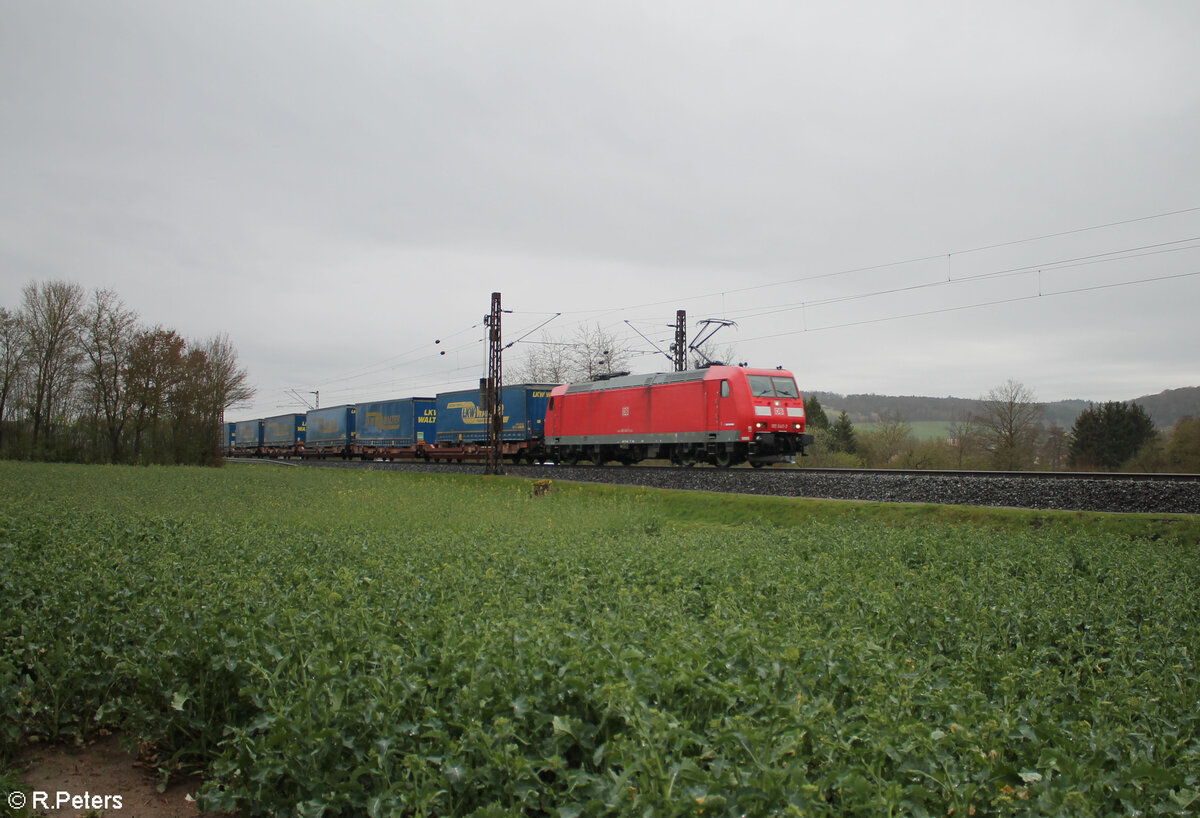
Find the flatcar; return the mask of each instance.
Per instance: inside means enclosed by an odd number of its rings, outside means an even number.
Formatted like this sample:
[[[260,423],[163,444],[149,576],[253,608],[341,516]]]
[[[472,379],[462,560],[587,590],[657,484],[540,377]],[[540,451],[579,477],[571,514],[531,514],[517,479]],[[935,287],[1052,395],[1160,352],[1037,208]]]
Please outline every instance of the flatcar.
[[[628,465],[647,459],[667,459],[681,466],[707,462],[723,468],[747,461],[752,466],[793,462],[814,440],[805,430],[804,402],[791,371],[719,366],[704,369],[665,373],[629,375],[612,379],[560,385],[552,390],[546,414],[544,448],[547,458],[572,465],[586,459],[599,465],[614,460]]]

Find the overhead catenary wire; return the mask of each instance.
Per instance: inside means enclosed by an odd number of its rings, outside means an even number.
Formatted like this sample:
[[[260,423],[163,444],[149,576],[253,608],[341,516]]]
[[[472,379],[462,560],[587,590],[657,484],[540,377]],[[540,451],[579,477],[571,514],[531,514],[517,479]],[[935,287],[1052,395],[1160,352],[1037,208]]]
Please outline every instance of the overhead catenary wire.
[[[953,275],[954,257],[1199,212],[1196,206],[1005,241],[982,244],[953,251],[793,277],[775,281],[622,306],[581,310],[538,311],[514,310],[511,314],[544,317],[528,330],[519,330],[505,348],[518,344],[552,344],[572,347],[572,341],[539,341],[529,337],[560,317],[577,318],[576,326],[594,321],[621,342],[629,343],[636,335],[654,347],[655,351],[630,350],[637,355],[662,355],[659,344],[636,327],[629,316],[611,322],[603,318],[668,304],[674,307],[701,300],[747,293],[944,259],[944,278],[860,292],[808,299],[799,302],[750,304],[721,314],[744,321],[798,309],[804,317],[805,329],[763,333],[738,339],[746,343],[804,333],[852,327],[1026,301],[1032,298],[1065,295],[1192,277],[1194,272],[1046,291],[1041,273],[1198,249],[1199,236],[1048,260],[1015,267],[1008,266],[967,275]],[[977,300],[970,303],[823,325],[813,320],[814,308],[864,299],[879,298],[943,286],[962,287],[976,283],[1037,273],[1040,294]],[[476,331],[481,325],[478,321],[436,341],[443,347],[432,354],[430,342],[412,346],[403,352],[314,382],[321,384],[323,393],[342,396],[409,383],[463,383],[467,379],[454,377],[473,368],[459,365],[449,370],[426,366],[423,372],[375,379],[368,383],[355,383],[373,376],[404,369],[452,353],[462,353],[483,343],[482,337],[450,347],[445,342]]]
[[[944,307],[931,310],[845,322],[841,323],[779,332],[743,339],[746,342],[765,340],[820,331],[860,326],[986,307],[1072,294],[1199,276],[1200,270],[1192,272],[1168,275],[1135,280],[1086,286],[1057,291],[1037,293],[968,304]]]

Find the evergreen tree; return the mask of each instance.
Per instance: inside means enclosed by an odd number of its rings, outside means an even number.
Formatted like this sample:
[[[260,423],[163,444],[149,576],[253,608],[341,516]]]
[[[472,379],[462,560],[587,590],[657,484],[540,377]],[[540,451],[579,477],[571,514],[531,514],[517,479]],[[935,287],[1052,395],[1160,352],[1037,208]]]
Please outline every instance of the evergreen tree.
[[[857,450],[857,445],[854,428],[846,412],[842,410],[837,421],[830,428],[830,446],[831,450],[854,454]]]
[[[1078,416],[1072,430],[1072,438],[1069,448],[1069,462],[1072,467],[1095,468],[1113,471],[1135,456],[1142,446],[1155,438],[1157,434],[1152,420],[1142,407],[1135,403],[1114,402],[1088,408]]]
[[[830,424],[828,418],[817,397],[815,394],[811,394],[804,400],[804,406],[806,418],[806,427],[810,427],[814,429],[828,429]]]

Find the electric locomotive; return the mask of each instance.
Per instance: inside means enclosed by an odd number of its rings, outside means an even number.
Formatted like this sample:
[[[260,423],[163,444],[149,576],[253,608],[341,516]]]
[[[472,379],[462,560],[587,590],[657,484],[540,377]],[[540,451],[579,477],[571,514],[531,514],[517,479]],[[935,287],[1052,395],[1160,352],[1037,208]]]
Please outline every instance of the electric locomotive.
[[[544,448],[547,458],[572,465],[586,459],[598,465],[614,460],[629,465],[645,459],[667,459],[681,466],[705,462],[724,468],[744,462],[756,467],[774,463],[792,462],[814,441],[806,432],[803,399],[791,372],[780,369],[772,370],[713,365],[705,369],[665,373],[629,375],[603,380],[560,385],[551,390],[544,428]]]

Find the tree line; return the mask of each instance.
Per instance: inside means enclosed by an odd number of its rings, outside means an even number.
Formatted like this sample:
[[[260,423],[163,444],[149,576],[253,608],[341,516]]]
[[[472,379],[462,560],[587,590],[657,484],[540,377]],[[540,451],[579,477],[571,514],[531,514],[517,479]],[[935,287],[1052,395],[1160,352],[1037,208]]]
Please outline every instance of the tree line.
[[[221,426],[225,410],[254,396],[246,371],[238,366],[236,351],[225,334],[195,342],[162,325],[147,325],[110,289],[97,289],[88,295],[76,282],[32,281],[23,288],[19,308],[0,307],[0,457],[83,462],[217,464],[221,457]]]
[[[868,431],[857,430],[844,410],[832,422],[816,396],[810,395],[805,401],[808,429],[816,437],[809,466],[930,469],[1061,470],[1200,473],[1200,419],[1184,418],[1167,431],[1158,430],[1146,410],[1135,402],[1109,402],[1082,410],[1069,431],[1054,423],[1044,423],[1042,406],[1026,386],[1011,379],[982,397],[980,411],[960,413],[950,424],[947,437],[920,441],[899,412],[884,411]]]

